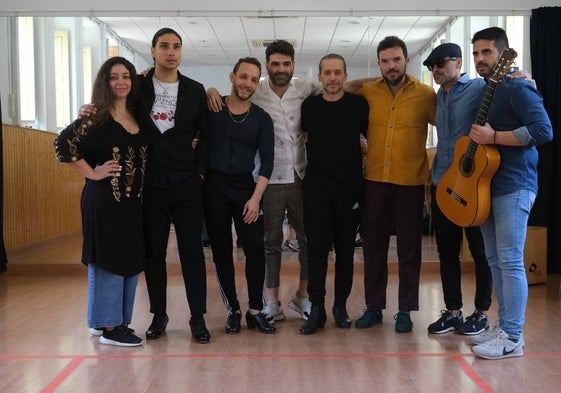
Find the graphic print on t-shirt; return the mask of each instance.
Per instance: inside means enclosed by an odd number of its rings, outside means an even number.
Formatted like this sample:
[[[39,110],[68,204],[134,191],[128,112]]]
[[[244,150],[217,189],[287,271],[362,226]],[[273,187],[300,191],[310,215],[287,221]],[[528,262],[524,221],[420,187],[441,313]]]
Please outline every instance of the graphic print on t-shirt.
[[[155,94],[155,100],[150,115],[154,123],[162,133],[171,128],[175,125],[175,114],[177,99],[177,94],[179,82],[169,83],[162,82],[155,78],[153,78]]]

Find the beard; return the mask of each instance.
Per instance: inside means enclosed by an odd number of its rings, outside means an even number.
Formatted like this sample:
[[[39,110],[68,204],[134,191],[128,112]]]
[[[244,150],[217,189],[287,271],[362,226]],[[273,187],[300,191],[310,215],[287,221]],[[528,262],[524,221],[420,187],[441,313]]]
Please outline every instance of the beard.
[[[496,64],[492,65],[489,64],[484,62],[479,62],[476,66],[476,70],[479,74],[481,76],[485,78],[487,78],[493,75],[494,70],[496,66]]]
[[[283,72],[279,72],[275,73],[268,73],[269,77],[274,86],[282,87],[288,85],[292,79],[293,73]]]
[[[233,86],[233,92],[236,97],[241,101],[246,101],[250,99],[254,92],[255,91],[248,92],[245,90],[240,89],[238,86]]]
[[[385,75],[383,75],[383,79],[385,80],[387,84],[391,86],[395,86],[397,85],[404,79],[405,75],[405,70],[401,73],[400,74],[398,70],[398,74],[395,78],[391,79]]]

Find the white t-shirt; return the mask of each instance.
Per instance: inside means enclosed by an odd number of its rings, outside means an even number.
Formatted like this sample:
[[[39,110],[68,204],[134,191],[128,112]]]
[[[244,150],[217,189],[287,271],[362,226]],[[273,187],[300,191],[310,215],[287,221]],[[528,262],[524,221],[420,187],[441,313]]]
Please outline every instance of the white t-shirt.
[[[309,79],[293,80],[281,99],[270,87],[268,78],[267,78],[260,82],[253,96],[251,101],[262,108],[271,116],[274,126],[275,145],[274,154],[274,168],[268,184],[289,184],[295,182],[294,171],[303,180],[307,164],[303,134],[301,127],[301,104],[309,95],[318,94],[322,91],[322,85],[318,82]],[[260,165],[259,156],[256,156],[256,172]]]
[[[171,83],[163,82],[154,77],[152,77],[155,93],[155,100],[150,115],[152,120],[161,133],[175,126],[175,116],[177,100],[179,81]]]

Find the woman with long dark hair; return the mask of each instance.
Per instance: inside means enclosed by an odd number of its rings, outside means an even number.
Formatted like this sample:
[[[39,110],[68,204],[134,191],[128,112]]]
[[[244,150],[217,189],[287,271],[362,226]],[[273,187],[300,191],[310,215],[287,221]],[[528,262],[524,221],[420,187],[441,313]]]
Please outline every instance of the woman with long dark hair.
[[[71,167],[86,178],[81,200],[83,239],[82,263],[88,265],[88,325],[93,335],[100,335],[99,343],[120,346],[138,346],[144,342],[128,326],[131,322],[136,288],[139,274],[145,267],[145,253],[143,235],[142,195],[147,156],[148,140],[139,125],[146,123],[139,120],[140,112],[136,110],[138,91],[135,67],[123,57],[112,57],[102,65],[94,83],[92,100],[98,111],[88,119],[79,119],[62,131],[55,141],[56,158],[60,162],[68,163]]]

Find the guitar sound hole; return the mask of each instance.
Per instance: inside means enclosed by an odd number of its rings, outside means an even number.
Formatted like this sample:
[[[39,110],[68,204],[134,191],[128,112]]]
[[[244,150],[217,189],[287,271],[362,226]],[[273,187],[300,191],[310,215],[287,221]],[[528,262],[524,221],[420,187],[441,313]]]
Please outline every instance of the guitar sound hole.
[[[473,169],[473,160],[469,158],[464,157],[461,162],[461,166],[460,164],[462,174],[466,176],[470,175],[472,173]]]

